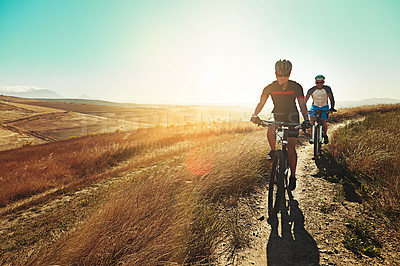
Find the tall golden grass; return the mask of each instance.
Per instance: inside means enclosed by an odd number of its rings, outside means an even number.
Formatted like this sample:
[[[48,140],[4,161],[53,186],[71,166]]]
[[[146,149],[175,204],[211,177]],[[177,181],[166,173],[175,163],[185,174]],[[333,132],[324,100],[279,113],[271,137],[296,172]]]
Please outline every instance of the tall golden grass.
[[[329,148],[330,152],[333,156],[344,168],[349,170],[361,183],[361,189],[365,196],[374,202],[377,211],[382,212],[394,222],[398,229],[400,229],[398,225],[400,221],[400,132],[400,116],[399,105],[392,105],[388,110],[386,106],[371,108],[372,112],[366,115],[365,120],[351,123],[335,132]]]
[[[164,149],[178,143],[185,143],[178,149],[181,151],[187,149],[197,141],[202,139],[207,142],[207,136],[228,134],[253,131],[257,128],[244,122],[226,124],[222,123],[210,125],[205,123],[182,127],[166,128],[152,128],[122,133],[115,133],[103,134],[71,139],[37,146],[24,147],[19,149],[0,152],[0,207],[5,206],[13,201],[46,191],[53,188],[61,187],[73,189],[78,186],[86,184],[117,173],[115,169],[111,174],[107,170],[132,157],[138,158],[129,167],[135,167],[148,164],[164,158],[166,154]],[[122,171],[127,169],[117,169]]]
[[[382,104],[378,105],[369,105],[356,107],[346,108],[342,108],[338,109],[338,111],[332,114],[330,114],[329,118],[329,122],[333,123],[337,123],[346,121],[351,119],[355,119],[363,117],[373,112],[375,112],[384,113],[393,111],[400,110],[400,105],[398,104]]]
[[[255,190],[260,184],[260,179],[267,164],[259,158],[265,158],[267,150],[260,149],[259,138],[254,138],[253,134],[262,134],[263,132],[248,133],[258,130],[255,126],[245,123],[242,125],[220,128],[216,125],[193,125],[183,128],[174,128],[170,135],[164,133],[171,129],[163,128],[126,133],[119,133],[100,135],[39,146],[45,151],[37,153],[36,160],[32,158],[31,163],[40,160],[50,163],[71,165],[71,161],[64,160],[71,154],[82,156],[81,161],[87,161],[84,166],[79,167],[78,160],[74,161],[76,171],[59,183],[49,178],[41,187],[63,184],[85,184],[106,176],[101,172],[118,173],[109,169],[120,161],[119,174],[134,175],[133,180],[122,183],[109,198],[108,202],[75,229],[54,242],[35,249],[32,253],[20,252],[16,264],[37,265],[113,265],[123,263],[130,265],[145,265],[210,263],[218,242],[226,238],[233,244],[226,247],[233,249],[246,241],[235,223],[238,213],[230,214],[221,206],[235,206],[239,197]],[[27,149],[35,149],[42,150],[38,147],[25,148],[15,152],[25,159],[31,154]],[[197,175],[196,164],[199,169],[211,163],[213,168],[208,172]],[[138,166],[155,165],[159,165],[137,173],[134,169]],[[192,155],[196,158],[193,168],[187,167],[187,158]],[[56,172],[70,170],[67,166],[54,167]],[[85,152],[78,153],[86,144]],[[57,157],[56,154],[64,152],[63,156]],[[18,173],[24,173],[20,167]]]
[[[112,265],[123,262],[129,265],[154,265],[168,260],[183,261],[185,254],[185,246],[182,241],[187,224],[185,222],[190,213],[187,212],[190,202],[190,198],[187,194],[189,188],[180,180],[163,179],[167,176],[161,176],[164,177],[145,181],[141,184],[131,185],[121,193],[113,195],[112,199],[75,231],[57,242],[50,247],[44,248],[25,264],[30,265],[50,265],[54,264],[69,265]]]

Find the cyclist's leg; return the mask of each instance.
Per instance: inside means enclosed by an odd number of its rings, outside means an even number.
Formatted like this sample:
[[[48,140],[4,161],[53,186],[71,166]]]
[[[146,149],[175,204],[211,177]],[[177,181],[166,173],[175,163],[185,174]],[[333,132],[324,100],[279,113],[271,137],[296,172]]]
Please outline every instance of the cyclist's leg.
[[[310,114],[310,121],[311,125],[314,125],[315,120],[315,116],[313,113],[312,117]],[[310,130],[311,139],[312,137],[312,127],[311,126],[309,130]]]
[[[325,113],[323,113],[321,117],[322,119],[321,118],[322,123],[322,127],[323,135],[326,136],[327,134],[327,127],[328,115]],[[322,107],[319,109],[326,111],[330,110],[329,109],[329,106],[327,105]]]
[[[288,131],[287,140],[287,141],[288,163],[290,168],[291,176],[291,177],[295,177],[296,171],[297,160],[296,145],[298,139],[299,133],[299,129],[295,129],[294,127],[290,126]],[[287,121],[294,123],[299,123],[299,115],[297,114],[292,114]]]
[[[315,111],[317,108],[316,106],[312,105],[310,110],[309,111],[310,122],[313,126],[314,125],[315,119]],[[312,138],[312,126],[310,129],[310,134]]]
[[[290,169],[291,175],[293,177],[295,177],[296,173],[297,158],[296,145],[298,138],[292,137],[288,137],[287,152],[288,150],[288,161]]]
[[[322,123],[322,127],[323,135],[327,135],[327,123],[326,119],[321,119]]]
[[[328,136],[327,133],[327,121],[324,119],[322,119],[322,131],[324,132],[322,132],[324,144],[328,144],[329,142]]]
[[[296,173],[297,159],[297,155],[295,147],[297,142],[297,138],[292,137],[288,137],[288,143],[287,147],[288,153],[288,161],[290,169],[291,175],[290,173],[288,188],[290,190],[294,190],[296,187]]]
[[[276,151],[276,126],[274,125],[270,125],[268,126],[267,135],[268,143],[269,143],[271,150],[272,150]]]

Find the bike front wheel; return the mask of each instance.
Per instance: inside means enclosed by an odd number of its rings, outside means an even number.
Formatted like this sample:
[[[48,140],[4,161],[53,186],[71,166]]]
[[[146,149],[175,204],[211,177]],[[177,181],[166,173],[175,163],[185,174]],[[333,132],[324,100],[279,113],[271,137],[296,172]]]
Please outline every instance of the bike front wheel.
[[[272,159],[272,165],[270,175],[269,185],[268,202],[268,211],[269,217],[275,217],[279,211],[280,204],[283,196],[284,188],[285,163],[284,154],[282,150],[278,150],[274,155]]]
[[[320,151],[321,147],[320,136],[320,127],[319,125],[315,125],[314,128],[314,137],[313,135],[314,141],[314,159],[316,160],[318,158]]]

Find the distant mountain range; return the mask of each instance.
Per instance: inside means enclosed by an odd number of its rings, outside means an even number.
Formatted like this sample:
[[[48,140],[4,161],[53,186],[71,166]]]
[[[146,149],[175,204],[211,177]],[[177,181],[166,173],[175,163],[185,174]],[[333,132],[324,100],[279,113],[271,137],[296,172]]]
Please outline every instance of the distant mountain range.
[[[60,95],[53,91],[33,86],[0,86],[0,95],[12,96],[16,97],[29,98],[62,98],[64,97]]]
[[[59,99],[61,100],[66,98],[62,96],[55,92],[48,89],[41,88],[33,86],[0,86],[0,95],[19,97],[23,98],[44,99]],[[77,97],[77,99],[93,100],[97,100],[99,99],[95,98],[89,96],[85,94],[80,95],[82,96]]]

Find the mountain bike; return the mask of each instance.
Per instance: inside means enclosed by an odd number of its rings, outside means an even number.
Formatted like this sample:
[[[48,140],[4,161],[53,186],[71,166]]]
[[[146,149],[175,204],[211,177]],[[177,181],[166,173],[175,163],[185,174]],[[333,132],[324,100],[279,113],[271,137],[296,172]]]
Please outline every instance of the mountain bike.
[[[324,113],[328,114],[334,112],[330,110],[313,110],[315,111],[310,111],[315,113],[315,120],[313,126],[312,124],[312,129],[310,142],[314,144],[314,155],[313,160],[317,160],[321,152],[321,148],[323,143],[323,139],[322,134],[323,133],[322,126],[322,114]]]
[[[270,125],[277,125],[276,134],[276,138],[277,144],[281,146],[281,149],[278,149],[274,154],[272,158],[272,163],[269,182],[268,203],[268,214],[270,218],[276,217],[280,207],[281,201],[284,197],[286,191],[290,200],[292,200],[293,196],[290,189],[288,189],[288,180],[290,168],[288,162],[287,141],[289,126],[294,126],[296,130],[302,126],[296,123],[292,123],[275,121],[269,121],[261,120],[262,122],[261,126],[266,127]]]

